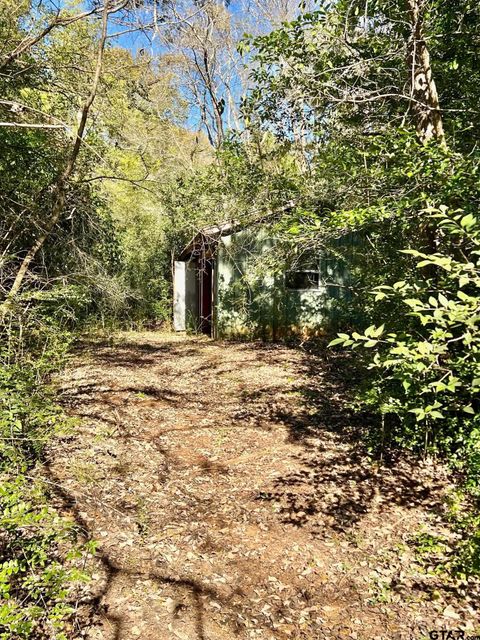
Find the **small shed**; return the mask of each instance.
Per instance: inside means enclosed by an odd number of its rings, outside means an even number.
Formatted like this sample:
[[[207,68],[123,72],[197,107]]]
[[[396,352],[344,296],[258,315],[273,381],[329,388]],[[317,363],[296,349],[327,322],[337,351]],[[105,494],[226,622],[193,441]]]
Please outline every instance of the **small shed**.
[[[201,229],[178,257],[174,265],[174,330],[200,332],[216,338],[258,337],[264,339],[277,339],[296,334],[305,335],[323,333],[333,321],[339,304],[348,298],[347,273],[344,262],[340,258],[320,252],[310,252],[288,263],[278,259],[277,242],[261,225],[242,226],[233,221]]]

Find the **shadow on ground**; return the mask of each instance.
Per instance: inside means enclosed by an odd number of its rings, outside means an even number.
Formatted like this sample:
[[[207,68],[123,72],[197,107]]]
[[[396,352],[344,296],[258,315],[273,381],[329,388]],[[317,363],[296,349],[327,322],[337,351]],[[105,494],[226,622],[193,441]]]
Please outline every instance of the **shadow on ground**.
[[[141,369],[162,369],[172,378],[171,367],[174,362],[181,372],[183,362],[192,359],[200,363],[183,372],[196,382],[229,374],[238,370],[238,361],[230,361],[222,352],[222,346],[205,340],[184,342],[180,341],[154,343],[135,341],[116,344],[95,342],[78,346],[78,355],[82,357],[87,354],[94,368],[108,368],[113,377],[77,381],[62,392],[63,403],[70,414],[116,428],[114,437],[124,441],[142,438],[124,420],[134,404],[149,409],[149,401],[158,410],[164,407],[178,411],[201,405],[204,415],[215,415],[218,399],[202,394],[198,384],[181,391],[158,384],[146,385],[136,380],[135,372]],[[110,610],[105,604],[117,584],[126,580],[150,580],[161,588],[173,588],[178,594],[178,600],[186,601],[192,618],[195,636],[189,634],[189,640],[206,640],[209,611],[205,608],[203,600],[215,600],[224,610],[229,612],[225,630],[229,639],[241,634],[234,621],[242,612],[232,600],[239,594],[235,589],[229,598],[204,581],[168,572],[168,565],[161,571],[143,562],[133,568],[118,560],[116,551],[100,545],[96,557],[101,566],[102,585],[92,597],[82,602],[90,621],[83,620],[83,626],[98,625],[100,619],[106,620],[110,629],[108,640],[122,640],[130,636],[131,630],[128,625],[128,618]],[[47,459],[43,468],[43,474],[60,509],[70,513],[83,537],[88,540],[92,537],[90,526],[74,492],[70,492],[63,479],[56,474],[53,463]],[[279,346],[255,344],[231,346],[256,355],[260,351],[262,360],[275,364],[285,363],[285,352]],[[222,465],[197,455],[199,468],[206,474],[221,474],[229,472]],[[230,421],[236,420],[242,400],[236,396],[222,399]],[[180,464],[171,454],[163,449],[158,441],[153,441],[153,447],[165,457],[167,467]],[[132,370],[132,384],[124,384],[125,380],[116,379],[115,369]],[[208,428],[199,424],[193,424],[188,428],[195,429]],[[258,406],[258,416],[264,417],[264,409]],[[198,507],[197,517],[202,517],[202,508]],[[210,352],[218,347],[218,359],[215,354]],[[270,628],[259,621],[259,628]],[[167,483],[168,477],[162,476],[161,481]],[[261,404],[269,400],[261,397]],[[72,436],[68,435],[65,440],[71,441]],[[130,506],[123,506],[126,513]]]
[[[444,507],[442,490],[445,485],[445,477],[434,478],[433,468],[413,456],[395,456],[390,452],[381,462],[368,454],[366,446],[370,430],[376,428],[375,417],[349,408],[351,404],[352,390],[357,386],[362,372],[355,367],[348,355],[331,352],[325,346],[305,355],[297,369],[299,383],[295,384],[295,391],[301,399],[300,406],[288,405],[279,406],[264,398],[264,404],[272,421],[281,422],[289,428],[289,441],[298,445],[297,461],[302,468],[277,478],[272,489],[258,494],[258,500],[275,502],[277,512],[284,523],[300,527],[309,525],[317,534],[329,527],[338,532],[345,532],[359,524],[364,517],[374,509],[381,512],[383,508],[392,504],[411,509],[426,505],[431,511],[442,511]],[[257,402],[262,394],[261,390],[243,397],[246,403]]]
[[[255,496],[257,503],[274,503],[275,515],[283,526],[308,529],[314,536],[320,537],[326,532],[344,533],[354,529],[372,512],[380,513],[392,504],[410,509],[423,506],[433,509],[440,508],[444,478],[434,478],[430,469],[412,460],[403,459],[381,467],[370,459],[364,446],[365,435],[369,428],[369,416],[357,414],[348,408],[349,388],[360,376],[348,359],[324,350],[314,353],[272,344],[253,343],[229,344],[200,340],[152,342],[136,339],[115,345],[98,343],[88,347],[94,367],[107,368],[112,377],[95,381],[81,380],[64,392],[64,403],[72,413],[117,428],[119,440],[138,437],[128,420],[119,426],[113,413],[123,411],[126,419],[133,404],[155,412],[184,410],[186,424],[177,430],[207,428],[197,419],[188,425],[189,409],[194,406],[199,417],[205,416],[214,421],[221,405],[222,417],[215,426],[257,430],[281,428],[291,449],[291,467],[265,483]],[[102,608],[115,582],[123,577],[148,579],[163,587],[172,587],[184,593],[193,616],[196,637],[188,640],[206,640],[206,612],[202,601],[204,597],[213,598],[231,613],[228,632],[232,638],[237,636],[235,603],[206,583],[155,569],[142,570],[121,565],[112,553],[100,547],[99,556],[105,578],[101,590],[86,604],[91,612],[101,613],[112,625],[115,640],[122,640],[126,635],[125,618]],[[221,395],[206,392],[208,387],[239,371],[238,351],[252,369],[259,363],[267,363],[282,370],[283,377],[250,390],[242,385],[230,388],[219,386]],[[73,496],[47,463],[47,478],[63,507],[72,513],[80,529],[89,537],[89,527]],[[165,386],[160,374],[156,383],[146,384],[135,377],[135,371],[145,370],[165,373]],[[205,459],[198,463],[203,471],[227,473],[229,469]],[[115,371],[120,368],[131,370],[132,384],[116,380]],[[187,382],[181,390],[173,384],[178,376],[185,376]],[[159,452],[168,456],[157,439],[153,444]],[[229,359],[228,348],[237,352],[236,358]],[[158,433],[163,434],[160,414],[158,418]],[[171,465],[180,464],[170,457],[166,469]],[[166,425],[173,432],[177,427]]]
[[[100,547],[96,554],[96,560],[100,563],[102,572],[104,577],[102,586],[89,598],[82,601],[82,607],[86,612],[87,618],[81,618],[81,626],[78,630],[81,634],[90,624],[99,622],[95,619],[98,615],[107,620],[112,632],[109,636],[109,640],[123,640],[131,630],[126,623],[127,617],[112,612],[104,602],[117,579],[131,578],[137,580],[150,580],[160,587],[174,587],[187,600],[194,619],[195,636],[188,640],[207,640],[205,625],[207,613],[204,608],[201,598],[207,596],[214,599],[225,607],[231,608],[231,604],[215,589],[196,580],[165,574],[156,570],[145,570],[126,567],[116,562],[112,555],[105,551]],[[84,518],[75,498],[65,489],[60,480],[52,471],[51,467],[47,464],[44,468],[44,479],[50,488],[50,492],[58,507],[69,512],[74,519],[79,534],[85,540],[92,540],[89,526]],[[232,627],[233,638],[237,635],[236,630]]]
[[[238,366],[238,362],[229,363],[228,358],[221,357],[222,344],[241,350],[247,354],[255,353],[265,363],[284,367],[287,361],[293,369],[294,377],[283,385],[275,387],[270,386],[242,393],[241,398],[220,398],[228,406],[231,420],[270,429],[275,423],[288,427],[288,441],[298,447],[295,458],[301,469],[278,477],[271,489],[258,494],[257,500],[276,502],[279,516],[285,524],[300,526],[312,525],[318,532],[329,526],[338,531],[346,531],[360,522],[373,508],[382,510],[382,505],[394,504],[410,508],[426,505],[431,509],[442,509],[441,491],[446,478],[432,479],[432,470],[414,458],[389,459],[380,465],[367,454],[365,440],[374,418],[348,408],[351,392],[362,374],[347,356],[320,346],[310,352],[272,343],[213,343],[207,340],[195,342],[167,342],[162,344],[143,342],[127,342],[113,348],[108,344],[95,344],[95,363],[112,367],[168,367],[173,360],[180,362],[192,357],[203,359],[207,351],[215,344],[219,351],[218,360],[211,359],[184,372],[191,377],[203,377],[206,386],[213,380]],[[206,415],[215,414],[216,403],[200,396],[198,388],[180,392],[165,387],[136,385],[99,389],[94,385],[79,385],[65,400],[69,406],[94,404],[97,399],[88,400],[89,393],[102,394],[104,405],[117,405],[116,396],[122,397],[127,393],[174,408],[184,408],[200,402]],[[289,351],[295,356],[293,366],[289,359]]]

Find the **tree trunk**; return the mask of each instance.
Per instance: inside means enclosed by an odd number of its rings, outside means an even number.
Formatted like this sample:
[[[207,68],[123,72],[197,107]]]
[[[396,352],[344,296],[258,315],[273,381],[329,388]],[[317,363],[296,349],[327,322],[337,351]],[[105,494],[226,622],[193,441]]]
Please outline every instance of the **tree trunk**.
[[[438,94],[431,67],[429,51],[425,40],[424,27],[424,18],[425,0],[408,0],[408,10],[411,28],[411,35],[408,45],[408,64],[410,75],[410,93],[412,100],[412,106],[418,137],[424,144],[435,138],[443,148],[446,144]]]
[[[447,149],[438,94],[431,67],[430,54],[425,40],[424,25],[425,0],[408,0],[411,35],[408,45],[408,63],[410,75],[410,93],[412,100],[412,106],[418,138],[424,145],[435,139],[442,148]],[[424,248],[427,253],[436,253],[438,240],[437,229],[427,217],[421,222],[420,233],[423,238]],[[432,265],[424,271],[427,278],[436,278],[437,272],[436,267]]]
[[[23,259],[14,281],[4,301],[0,307],[0,319],[5,316],[20,290],[31,263],[48,238],[64,212],[68,182],[73,173],[84,136],[87,121],[90,109],[96,96],[100,79],[107,36],[108,27],[109,3],[105,2],[102,15],[102,30],[99,43],[93,80],[89,94],[82,106],[80,113],[80,118],[69,159],[65,168],[53,186],[54,195],[51,216],[44,226],[40,235]]]

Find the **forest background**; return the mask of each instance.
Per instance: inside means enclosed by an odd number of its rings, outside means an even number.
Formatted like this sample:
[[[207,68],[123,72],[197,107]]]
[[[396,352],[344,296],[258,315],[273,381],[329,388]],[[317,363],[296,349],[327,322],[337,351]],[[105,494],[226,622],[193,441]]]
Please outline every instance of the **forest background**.
[[[458,492],[452,497],[451,516],[459,534],[457,547],[443,564],[456,580],[480,571],[479,495],[480,443],[478,393],[480,389],[479,264],[480,6],[473,0],[321,0],[247,0],[228,3],[215,0],[70,2],[0,0],[0,362],[1,508],[0,637],[60,637],[70,616],[69,585],[82,577],[74,558],[94,549],[74,546],[75,531],[49,507],[49,488],[32,479],[46,442],[66,421],[52,399],[51,381],[78,335],[109,327],[156,327],[170,323],[172,290],[171,263],[179,250],[205,222],[265,220],[279,244],[274,269],[318,249],[333,252],[349,267],[351,295],[332,344],[352,349],[367,375],[355,402],[374,416],[366,445],[384,459],[399,449],[447,458],[458,477]],[[364,240],[354,254],[343,251],[339,239],[353,232]],[[71,567],[65,560],[65,541],[71,550]]]

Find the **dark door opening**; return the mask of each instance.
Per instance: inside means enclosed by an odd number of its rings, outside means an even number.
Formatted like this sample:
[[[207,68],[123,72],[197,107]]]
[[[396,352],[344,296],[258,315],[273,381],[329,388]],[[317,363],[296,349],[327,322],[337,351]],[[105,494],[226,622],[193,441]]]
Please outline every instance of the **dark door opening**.
[[[214,267],[212,259],[203,259],[200,263],[199,285],[200,285],[199,305],[200,329],[202,333],[207,335],[212,336],[213,320],[213,277]]]

